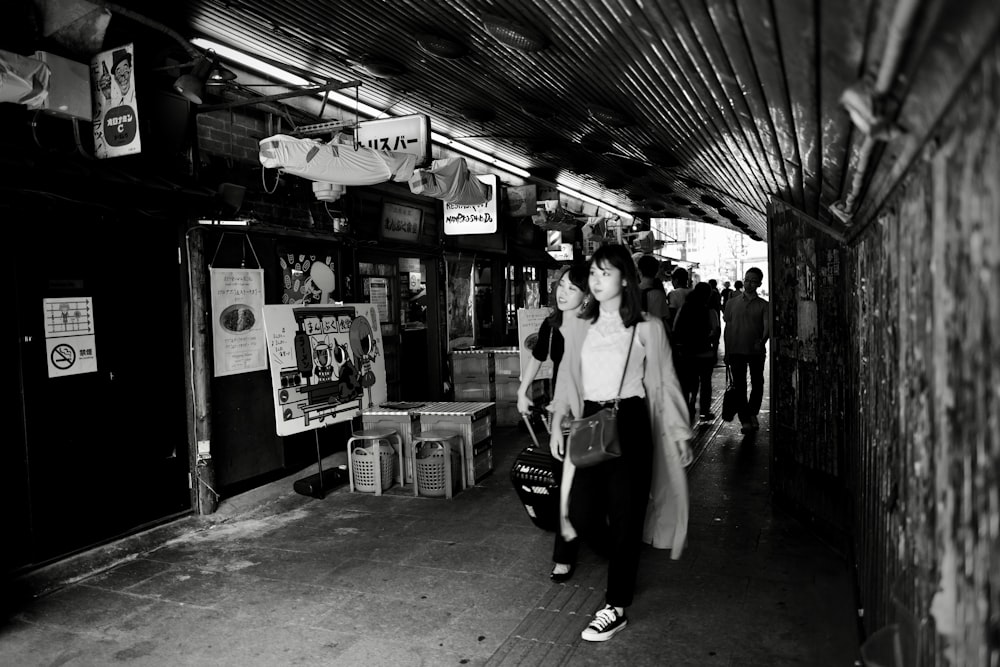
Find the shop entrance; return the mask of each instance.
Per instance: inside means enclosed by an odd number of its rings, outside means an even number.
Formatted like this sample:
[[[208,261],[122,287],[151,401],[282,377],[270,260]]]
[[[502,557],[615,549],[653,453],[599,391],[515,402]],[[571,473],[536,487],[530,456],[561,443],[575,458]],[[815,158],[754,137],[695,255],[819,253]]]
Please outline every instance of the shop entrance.
[[[361,300],[375,304],[378,309],[382,331],[387,381],[387,393],[389,400],[440,400],[442,392],[441,387],[439,321],[439,298],[438,260],[433,258],[406,256],[395,256],[384,253],[359,253],[358,259]]]

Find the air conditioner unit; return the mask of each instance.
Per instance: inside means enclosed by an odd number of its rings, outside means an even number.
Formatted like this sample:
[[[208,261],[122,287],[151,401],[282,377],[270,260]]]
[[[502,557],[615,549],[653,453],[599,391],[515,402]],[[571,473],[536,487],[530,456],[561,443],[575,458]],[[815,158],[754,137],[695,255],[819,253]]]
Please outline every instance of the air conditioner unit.
[[[41,108],[55,115],[88,121],[92,121],[90,73],[89,65],[43,51],[36,51],[34,57],[48,65],[51,71],[48,96]]]

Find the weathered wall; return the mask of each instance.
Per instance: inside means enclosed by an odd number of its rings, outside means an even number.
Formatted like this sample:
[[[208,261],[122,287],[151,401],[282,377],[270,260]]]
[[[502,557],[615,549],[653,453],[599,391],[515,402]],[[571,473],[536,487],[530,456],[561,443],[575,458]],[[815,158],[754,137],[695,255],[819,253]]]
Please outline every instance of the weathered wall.
[[[848,517],[845,508],[844,450],[845,356],[844,296],[842,285],[843,244],[814,226],[805,215],[783,202],[775,201],[768,207],[770,276],[772,296],[771,383],[772,436],[771,487],[776,497],[841,548],[845,546]]]
[[[869,632],[895,621],[916,632],[924,665],[988,665],[1000,659],[1000,350],[1000,53],[995,42],[952,105],[920,157],[881,208],[877,219],[849,245],[846,275],[849,337],[847,477],[853,500],[853,539],[865,625]]]

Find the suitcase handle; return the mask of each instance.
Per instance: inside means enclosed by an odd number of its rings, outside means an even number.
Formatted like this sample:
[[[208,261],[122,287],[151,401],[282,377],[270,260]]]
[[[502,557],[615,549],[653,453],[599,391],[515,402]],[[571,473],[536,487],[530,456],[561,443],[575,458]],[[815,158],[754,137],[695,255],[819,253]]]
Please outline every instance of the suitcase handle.
[[[532,439],[533,443],[536,448],[541,449],[539,442],[532,426],[528,414],[522,414],[522,418]]]

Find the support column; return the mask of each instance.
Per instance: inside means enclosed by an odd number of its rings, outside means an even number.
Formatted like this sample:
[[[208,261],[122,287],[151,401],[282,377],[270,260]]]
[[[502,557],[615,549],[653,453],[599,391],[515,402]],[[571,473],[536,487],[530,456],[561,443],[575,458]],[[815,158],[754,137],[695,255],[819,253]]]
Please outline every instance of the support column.
[[[192,485],[192,505],[199,514],[207,515],[216,512],[219,497],[214,489],[215,483],[214,466],[211,454],[211,425],[210,366],[207,337],[209,304],[205,302],[206,268],[204,250],[204,231],[199,227],[192,227],[186,235],[188,262],[190,316],[189,320],[190,342],[190,371],[192,379],[190,388],[191,422],[193,429],[193,446],[190,450],[190,457]]]

